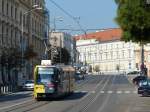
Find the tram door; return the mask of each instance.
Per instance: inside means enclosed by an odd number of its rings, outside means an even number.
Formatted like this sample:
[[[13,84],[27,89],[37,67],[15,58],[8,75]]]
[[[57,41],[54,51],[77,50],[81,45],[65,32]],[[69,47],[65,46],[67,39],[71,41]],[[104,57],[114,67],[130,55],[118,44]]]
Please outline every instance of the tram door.
[[[57,92],[61,94],[63,91],[63,74],[61,70],[57,69],[56,70],[57,78],[55,82],[56,83],[57,91]]]

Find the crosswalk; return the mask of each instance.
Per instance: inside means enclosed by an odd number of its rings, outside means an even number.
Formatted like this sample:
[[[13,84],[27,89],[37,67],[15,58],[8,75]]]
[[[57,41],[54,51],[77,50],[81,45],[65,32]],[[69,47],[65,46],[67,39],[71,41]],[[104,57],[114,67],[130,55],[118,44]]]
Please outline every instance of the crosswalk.
[[[137,94],[137,90],[132,90],[134,91],[130,90],[120,90],[114,91],[110,90],[104,91],[106,90],[102,90],[98,93],[103,94]],[[73,93],[95,93],[95,91],[76,91]]]

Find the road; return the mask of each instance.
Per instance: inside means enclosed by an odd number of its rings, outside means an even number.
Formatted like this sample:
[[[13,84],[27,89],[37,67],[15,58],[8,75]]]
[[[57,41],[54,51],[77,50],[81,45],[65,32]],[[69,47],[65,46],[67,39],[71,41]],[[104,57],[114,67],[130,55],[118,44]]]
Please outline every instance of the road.
[[[127,76],[121,75],[88,75],[85,80],[78,81],[76,84],[76,88],[75,93],[71,95],[60,99],[47,100],[39,101],[35,101],[32,96],[32,92],[20,92],[10,95],[4,96],[0,96],[0,112],[150,112],[150,97],[142,97],[139,95],[137,93],[136,87],[128,80]]]

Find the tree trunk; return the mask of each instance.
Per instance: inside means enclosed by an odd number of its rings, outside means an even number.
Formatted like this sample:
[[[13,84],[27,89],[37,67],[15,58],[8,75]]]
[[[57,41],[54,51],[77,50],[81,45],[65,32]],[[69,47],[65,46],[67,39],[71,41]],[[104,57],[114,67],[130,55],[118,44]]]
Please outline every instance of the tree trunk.
[[[141,68],[140,66],[141,70],[142,75],[144,72],[144,45],[145,44],[141,43]]]

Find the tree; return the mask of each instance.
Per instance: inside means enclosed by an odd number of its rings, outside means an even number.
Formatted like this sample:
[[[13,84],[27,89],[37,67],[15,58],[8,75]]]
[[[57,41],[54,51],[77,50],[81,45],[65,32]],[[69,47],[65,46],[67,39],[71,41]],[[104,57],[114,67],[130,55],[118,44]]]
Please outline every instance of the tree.
[[[92,66],[90,64],[89,68],[89,72],[92,72]]]
[[[2,78],[3,84],[11,84],[12,82],[12,78],[10,72],[11,74],[11,70],[21,67],[19,68],[23,67],[19,65],[21,65],[21,58],[22,60],[21,55],[21,53],[19,49],[17,48],[3,48],[2,50],[2,54],[0,58],[1,70],[2,74]],[[5,77],[7,77],[5,73],[6,71],[7,69],[8,79]]]
[[[117,64],[116,67],[116,69],[119,73],[120,69],[120,65]]]
[[[94,69],[97,73],[98,72],[100,71],[99,65],[96,65]]]
[[[126,41],[128,41],[132,40],[134,42],[140,42],[141,44],[145,43],[150,42],[150,12],[150,8],[147,7],[144,1],[145,0],[116,0],[116,2],[118,5],[118,10],[116,20],[118,24],[119,24],[123,31],[123,34],[122,39]]]
[[[146,5],[146,0],[115,0],[118,5],[117,15],[116,20],[117,22],[120,26],[123,31],[122,40],[126,41],[130,41],[140,43],[141,47],[141,64],[144,64],[144,44],[150,42],[150,8],[147,3]]]
[[[5,48],[5,52],[4,50],[2,51],[1,62],[2,66],[8,66],[9,69],[14,68],[20,66],[21,62],[21,51],[20,53],[19,49],[15,48]]]
[[[29,45],[26,50],[24,54],[24,58],[28,60],[29,60],[37,56],[38,54],[34,51],[33,47],[35,47],[33,45]]]
[[[52,61],[54,64],[59,63],[69,64],[71,58],[70,54],[66,48],[63,48],[57,47],[57,52],[58,52],[55,56],[54,54],[54,59]]]

